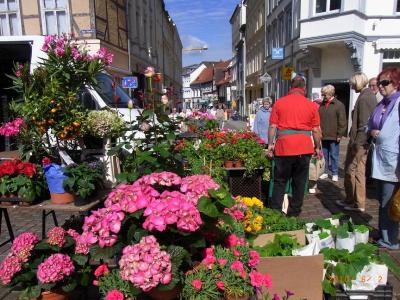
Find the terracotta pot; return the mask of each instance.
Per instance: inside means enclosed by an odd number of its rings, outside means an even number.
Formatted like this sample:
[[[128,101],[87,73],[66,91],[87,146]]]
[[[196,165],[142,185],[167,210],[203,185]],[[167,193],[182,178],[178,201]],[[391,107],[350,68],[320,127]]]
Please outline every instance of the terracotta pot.
[[[171,300],[176,299],[178,298],[181,291],[182,290],[178,287],[176,287],[171,290],[164,291],[160,291],[156,289],[153,289],[146,293],[151,299],[156,300]]]
[[[74,202],[75,197],[73,194],[65,192],[66,193],[51,193],[51,202],[54,204],[68,204]]]
[[[64,292],[60,291],[43,291],[39,297],[37,298],[31,299],[34,300],[68,300],[68,294]]]
[[[225,161],[224,164],[225,167],[228,168],[233,168],[234,166],[233,161]]]
[[[243,161],[239,160],[233,162],[235,168],[239,168],[243,167]]]

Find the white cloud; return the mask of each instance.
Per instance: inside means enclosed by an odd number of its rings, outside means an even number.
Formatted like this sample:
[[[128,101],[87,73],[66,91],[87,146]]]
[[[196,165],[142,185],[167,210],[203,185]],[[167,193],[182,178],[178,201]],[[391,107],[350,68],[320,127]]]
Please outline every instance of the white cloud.
[[[208,44],[203,40],[202,40],[199,38],[192,35],[186,35],[182,37],[182,42],[184,46],[184,48],[197,48],[208,47]]]

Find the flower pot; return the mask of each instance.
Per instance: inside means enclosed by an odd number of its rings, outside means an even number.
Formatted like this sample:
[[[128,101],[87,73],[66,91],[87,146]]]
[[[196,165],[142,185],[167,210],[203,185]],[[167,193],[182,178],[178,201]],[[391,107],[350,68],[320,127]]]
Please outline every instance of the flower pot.
[[[239,168],[243,167],[243,161],[239,160],[233,162],[235,168]]]
[[[156,300],[171,300],[179,298],[179,295],[181,291],[181,288],[177,287],[174,288],[170,290],[162,291],[158,290],[155,288],[151,290],[146,293],[151,299]]]
[[[320,240],[319,243],[320,249],[329,248],[334,248],[335,246],[335,244],[332,236],[329,236],[325,238]],[[318,238],[319,240],[319,237]]]
[[[234,166],[233,161],[225,161],[224,164],[225,168],[233,168]]]
[[[227,296],[229,295],[225,296],[225,299],[228,300],[247,300],[251,298],[248,296],[237,297],[233,296]]]
[[[57,291],[43,291],[39,297],[37,298],[31,299],[34,300],[67,300],[68,298],[68,294],[64,292],[56,290]]]
[[[75,198],[74,194],[73,194],[66,192],[64,193],[50,193],[51,197],[51,202],[54,204],[68,204],[74,202]]]
[[[369,239],[369,231],[363,233],[355,231],[355,244],[364,243],[362,244],[367,244]]]
[[[346,249],[350,252],[353,252],[354,250],[355,242],[355,238],[354,234],[349,232],[349,236],[346,238],[341,238],[337,237],[336,242],[336,249]]]

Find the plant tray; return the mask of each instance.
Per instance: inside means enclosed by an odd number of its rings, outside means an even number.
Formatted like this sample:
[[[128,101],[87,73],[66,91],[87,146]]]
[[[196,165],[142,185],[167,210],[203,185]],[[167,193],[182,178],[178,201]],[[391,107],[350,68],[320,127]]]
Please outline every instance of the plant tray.
[[[363,291],[351,290],[345,291],[339,287],[337,290],[335,296],[325,295],[325,300],[349,300],[353,299],[366,300],[393,300],[393,287],[389,284],[385,285],[381,285],[377,287],[374,291]]]

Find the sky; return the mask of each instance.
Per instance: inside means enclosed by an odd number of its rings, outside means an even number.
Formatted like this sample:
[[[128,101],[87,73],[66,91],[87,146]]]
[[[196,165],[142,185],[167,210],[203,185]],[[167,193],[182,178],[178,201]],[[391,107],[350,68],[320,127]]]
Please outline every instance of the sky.
[[[164,0],[167,9],[170,15],[177,26],[182,42],[184,48],[194,48],[206,46],[208,50],[200,52],[199,51],[191,52],[183,52],[183,66],[198,63],[202,61],[209,60],[219,61],[220,59],[225,60],[232,57],[231,40],[231,28],[229,20],[239,0]]]

